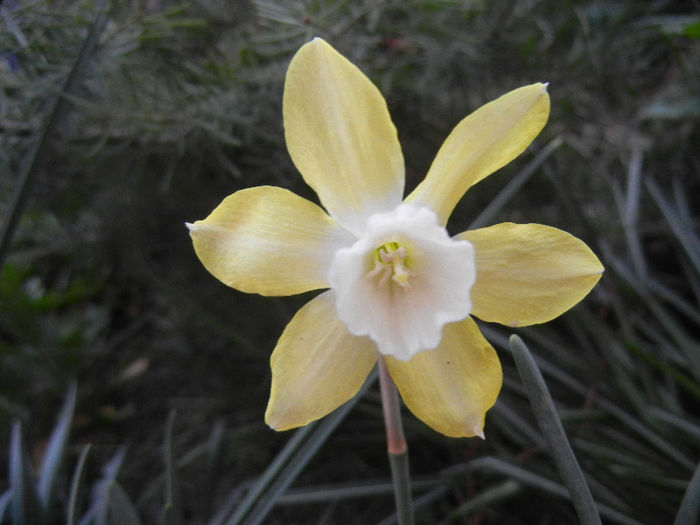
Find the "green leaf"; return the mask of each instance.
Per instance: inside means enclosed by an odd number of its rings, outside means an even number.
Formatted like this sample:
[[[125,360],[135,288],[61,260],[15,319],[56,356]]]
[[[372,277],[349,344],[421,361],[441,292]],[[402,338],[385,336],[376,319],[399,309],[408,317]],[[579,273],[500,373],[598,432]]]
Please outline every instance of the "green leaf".
[[[67,395],[56,425],[48,442],[42,461],[38,483],[38,492],[44,509],[47,513],[52,505],[59,472],[65,457],[76,401],[77,389],[76,383],[72,383],[69,387]]]
[[[557,467],[569,491],[572,502],[582,524],[587,525],[601,524],[600,517],[586,480],[570,445],[551,397],[538,367],[528,349],[518,335],[511,335],[510,342],[512,353],[522,380],[525,386],[532,409]]]
[[[686,25],[682,32],[682,34],[685,36],[696,39],[700,39],[700,22],[696,22]]]
[[[84,489],[85,469],[87,457],[91,447],[89,443],[82,449],[72,480],[67,512],[67,525],[75,525],[78,513],[78,501]]]

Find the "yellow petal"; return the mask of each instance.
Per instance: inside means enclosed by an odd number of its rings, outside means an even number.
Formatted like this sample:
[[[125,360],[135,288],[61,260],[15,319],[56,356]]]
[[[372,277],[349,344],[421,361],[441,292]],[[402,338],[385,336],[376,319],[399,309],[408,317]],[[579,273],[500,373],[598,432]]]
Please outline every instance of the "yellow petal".
[[[374,345],[368,338],[354,336],[348,333],[343,323],[336,317],[333,292],[328,291],[315,298],[301,308],[286,327],[271,357],[272,387],[265,418],[268,425],[277,430],[284,430],[305,425],[326,415],[351,398],[358,392],[375,363],[378,355]]]
[[[495,403],[502,384],[502,371],[496,352],[483,336],[473,320],[469,317],[461,321],[447,325],[444,330],[442,341],[436,349],[420,352],[409,361],[401,361],[385,355],[387,367],[406,405],[413,414],[434,429],[448,436],[456,437],[483,436],[483,431],[485,412]]]
[[[318,206],[282,188],[262,186],[243,190],[230,195],[205,219],[188,225],[197,255],[206,268],[222,282],[241,291],[266,295],[288,295],[328,287],[326,276],[334,252],[341,247],[352,244],[354,237],[341,227]]]
[[[543,127],[549,115],[549,98],[544,84],[538,83],[516,89],[481,107],[461,121],[446,139],[433,162],[425,179],[405,200],[416,205],[428,207],[437,213],[444,225],[456,204],[470,187],[512,160],[528,147]]]
[[[492,226],[465,232],[455,237],[469,241],[474,245],[477,275],[476,282],[471,291],[472,314],[485,321],[496,322],[510,326],[523,326],[546,322],[560,315],[582,300],[599,280],[604,269],[600,262],[584,242],[559,229],[537,224],[524,224],[502,223]]]
[[[335,219],[355,233],[361,232],[367,216],[373,213],[390,210],[400,203],[403,195],[404,175],[403,159],[395,128],[391,120],[385,101],[379,91],[363,73],[322,39],[316,38],[300,49],[291,61],[286,77],[283,101],[283,112],[286,142],[292,160],[306,181],[318,194],[322,204]]]

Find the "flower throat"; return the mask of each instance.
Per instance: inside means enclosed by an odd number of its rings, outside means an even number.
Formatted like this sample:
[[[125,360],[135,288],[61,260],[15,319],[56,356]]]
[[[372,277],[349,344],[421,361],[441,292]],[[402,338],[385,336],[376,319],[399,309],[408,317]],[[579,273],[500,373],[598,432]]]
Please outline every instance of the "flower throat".
[[[417,274],[411,270],[406,266],[407,250],[402,246],[396,242],[388,242],[375,249],[374,258],[374,266],[366,275],[366,279],[373,279],[379,276],[379,286],[385,286],[390,280],[407,290],[410,286],[409,279]]]

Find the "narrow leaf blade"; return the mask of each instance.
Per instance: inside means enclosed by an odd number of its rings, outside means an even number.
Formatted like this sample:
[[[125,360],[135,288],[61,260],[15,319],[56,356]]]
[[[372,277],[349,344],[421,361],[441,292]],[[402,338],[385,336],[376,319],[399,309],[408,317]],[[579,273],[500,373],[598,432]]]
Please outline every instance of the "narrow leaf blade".
[[[12,494],[11,490],[7,490],[7,491],[3,493],[0,497],[0,523],[3,523],[9,507],[12,500]]]
[[[673,525],[680,525],[696,523],[700,520],[700,462],[695,470],[686,490]]]
[[[518,370],[527,392],[530,403],[542,432],[546,440],[555,463],[569,491],[572,502],[582,524],[587,525],[600,525],[601,521],[595,502],[565,433],[552,399],[537,365],[525,344],[517,335],[511,335],[510,340],[510,345]]]
[[[9,466],[9,481],[12,494],[10,506],[10,513],[13,525],[34,525],[41,522],[37,498],[31,480],[30,468],[23,440],[21,423],[17,420],[12,427],[11,436]]]
[[[162,515],[162,523],[169,525],[175,525],[181,522],[180,517],[180,505],[177,474],[177,465],[175,464],[173,448],[173,430],[176,413],[171,411],[168,417],[164,441],[165,483],[164,505]]]
[[[59,471],[64,460],[76,403],[77,387],[73,382],[69,387],[64,404],[59,415],[57,423],[48,442],[43,458],[38,483],[38,491],[43,507],[47,512],[51,507]]]
[[[84,488],[85,470],[87,457],[92,446],[88,444],[82,449],[72,480],[67,512],[67,525],[75,525],[76,523],[78,510],[78,501]]]
[[[140,525],[141,521],[133,503],[129,497],[116,480],[111,480],[108,485],[107,492],[108,490],[109,525]]]
[[[314,428],[309,437],[299,448],[284,468],[259,498],[251,512],[246,518],[245,525],[258,525],[263,522],[277,502],[279,498],[294,481],[336,428],[350,412],[355,405],[368,389],[376,380],[378,376],[376,368],[370,375],[356,396],[337,409],[330,415],[325,418]],[[231,519],[226,525],[233,525],[240,522]]]

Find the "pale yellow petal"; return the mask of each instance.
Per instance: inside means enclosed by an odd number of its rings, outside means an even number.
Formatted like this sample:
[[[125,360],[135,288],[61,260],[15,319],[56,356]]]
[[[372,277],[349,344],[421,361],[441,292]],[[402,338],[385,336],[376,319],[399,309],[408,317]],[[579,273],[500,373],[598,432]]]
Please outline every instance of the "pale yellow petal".
[[[316,191],[323,205],[333,217],[355,233],[362,231],[366,217],[373,213],[390,210],[400,203],[403,196],[404,178],[403,159],[395,128],[391,120],[385,101],[379,91],[361,71],[322,39],[317,38],[301,48],[291,61],[286,77],[283,101],[283,112],[286,142],[292,160],[308,184]]]
[[[471,241],[475,250],[477,278],[471,292],[472,304],[472,314],[483,320],[515,327],[546,322],[560,315],[582,300],[599,280],[604,269],[600,262],[584,242],[561,230],[537,224],[524,224],[502,223],[492,226],[465,232],[455,237]]]
[[[442,341],[436,349],[420,352],[409,361],[401,361],[391,357],[384,357],[390,373],[406,405],[413,414],[435,430],[449,436],[456,437],[483,436],[484,417],[487,410],[495,403],[502,384],[502,371],[496,352],[480,332],[474,321],[469,317],[461,321],[447,325],[444,329]]]
[[[539,83],[516,89],[481,107],[461,121],[446,139],[433,162],[425,179],[405,200],[416,205],[429,207],[436,212],[444,225],[457,203],[471,186],[511,161],[527,148],[544,126],[549,114],[549,97],[544,84]]]
[[[271,357],[272,383],[270,398],[265,417],[266,423],[276,430],[284,430],[305,425],[326,415],[353,397],[361,387],[375,363],[378,355],[374,345],[368,338],[354,336],[348,333],[343,323],[336,317],[333,292],[328,291],[315,298],[301,308],[286,327]]]
[[[336,250],[353,242],[355,237],[341,227],[318,206],[282,188],[263,186],[242,190],[227,197],[207,218],[188,225],[197,255],[206,268],[218,279],[229,286],[245,292],[267,295],[290,295],[328,286],[326,277],[332,256]]]

